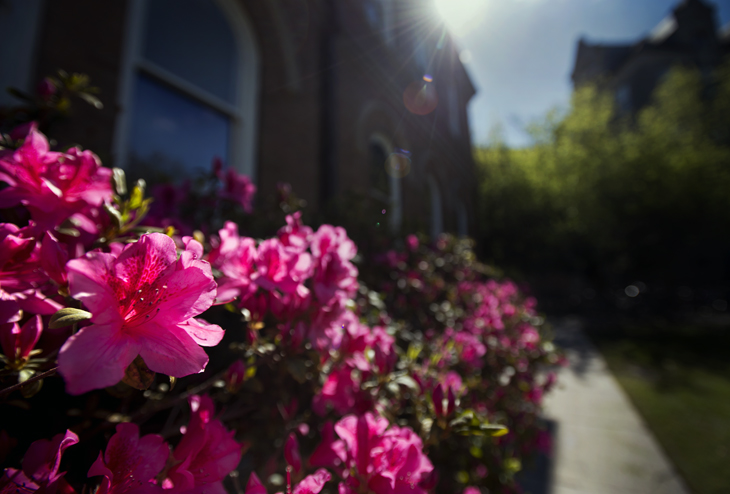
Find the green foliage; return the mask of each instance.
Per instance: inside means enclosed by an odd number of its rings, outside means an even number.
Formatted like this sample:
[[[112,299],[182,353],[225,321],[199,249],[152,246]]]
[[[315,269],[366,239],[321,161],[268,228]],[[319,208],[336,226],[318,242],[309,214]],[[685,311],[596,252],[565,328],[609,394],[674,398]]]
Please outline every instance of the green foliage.
[[[626,115],[617,110],[611,96],[591,86],[575,91],[568,111],[562,116],[554,112],[530,129],[536,143],[526,149],[509,149],[498,139],[476,153],[480,175],[481,240],[487,258],[503,266],[532,272],[559,271],[583,274],[601,282],[641,277],[687,282],[715,280],[725,269],[730,245],[726,234],[730,221],[730,62],[720,68],[708,84],[695,69],[677,68],[671,71],[654,93],[652,103],[636,115]]]

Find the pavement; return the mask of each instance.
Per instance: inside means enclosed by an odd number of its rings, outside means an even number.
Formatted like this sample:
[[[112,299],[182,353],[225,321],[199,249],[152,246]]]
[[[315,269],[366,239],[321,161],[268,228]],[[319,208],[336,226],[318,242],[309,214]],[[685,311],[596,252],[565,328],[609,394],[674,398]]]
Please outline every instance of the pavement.
[[[553,449],[550,454],[539,458],[519,477],[524,490],[532,494],[689,494],[690,492],[607,367],[605,360],[582,332],[580,320],[576,318],[566,318],[553,322],[556,338],[555,343],[565,351],[570,364],[559,372],[556,388],[547,395],[544,402],[544,420],[553,437]]]

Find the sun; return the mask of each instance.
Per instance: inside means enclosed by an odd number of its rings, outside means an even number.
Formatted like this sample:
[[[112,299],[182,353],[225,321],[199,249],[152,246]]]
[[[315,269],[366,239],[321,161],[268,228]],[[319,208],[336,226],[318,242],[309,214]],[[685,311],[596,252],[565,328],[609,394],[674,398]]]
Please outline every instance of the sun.
[[[434,5],[437,12],[444,21],[452,35],[459,36],[464,36],[478,25],[484,16],[489,0],[434,0]]]

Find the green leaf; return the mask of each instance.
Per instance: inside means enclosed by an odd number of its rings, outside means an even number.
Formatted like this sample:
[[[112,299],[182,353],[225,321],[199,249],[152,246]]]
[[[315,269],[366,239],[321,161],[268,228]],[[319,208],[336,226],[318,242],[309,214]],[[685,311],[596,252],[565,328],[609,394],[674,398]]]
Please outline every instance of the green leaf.
[[[85,101],[93,106],[97,109],[103,109],[103,105],[101,101],[96,97],[90,94],[83,92],[78,94],[80,98],[81,98]]]
[[[80,233],[78,229],[71,227],[57,227],[56,230],[58,233],[76,238],[80,236]]]
[[[43,378],[33,382],[21,388],[21,393],[24,398],[30,398],[36,394],[41,390],[43,383]]]
[[[423,345],[419,343],[411,343],[408,348],[407,353],[407,358],[412,361],[415,361],[416,359],[420,354],[423,348]]]
[[[416,381],[411,377],[407,375],[403,375],[396,378],[394,382],[398,384],[406,387],[417,393],[421,392],[420,391],[420,387]]]
[[[91,318],[92,314],[84,310],[73,308],[64,308],[55,313],[50,319],[49,328],[52,329],[56,329],[69,326]]]
[[[117,229],[121,229],[124,223],[124,220],[119,210],[108,204],[104,204],[103,207],[104,209],[112,220],[114,224]]]
[[[124,377],[122,381],[130,386],[140,390],[146,390],[151,386],[154,380],[155,373],[148,368],[141,356],[137,356],[133,362],[126,368]]]
[[[122,195],[126,195],[128,191],[126,181],[126,175],[123,169],[115,167],[113,169],[112,184],[116,194],[121,196]]]

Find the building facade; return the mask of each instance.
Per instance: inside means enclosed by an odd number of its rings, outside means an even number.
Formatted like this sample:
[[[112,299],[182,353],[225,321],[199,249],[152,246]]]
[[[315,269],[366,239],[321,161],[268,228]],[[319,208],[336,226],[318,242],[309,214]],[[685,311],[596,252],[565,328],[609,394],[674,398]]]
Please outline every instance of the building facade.
[[[0,0],[0,27],[16,26],[0,35],[5,46],[19,46],[15,58],[1,61],[10,69],[0,76],[2,84],[26,87],[59,69],[88,74],[93,84],[102,89],[103,111],[78,106],[73,120],[74,136],[59,126],[59,141],[81,137],[83,145],[99,153],[105,164],[125,168],[130,175],[152,173],[175,181],[209,167],[214,156],[252,177],[262,194],[273,192],[278,182],[288,182],[313,212],[337,197],[353,193],[368,197],[388,211],[388,222],[395,233],[406,219],[428,227],[430,233],[449,231],[465,234],[472,230],[475,180],[466,107],[475,90],[458,57],[458,49],[426,0],[104,0]]]
[[[612,92],[619,110],[628,113],[635,113],[649,102],[653,90],[672,67],[680,65],[698,68],[708,80],[712,71],[730,52],[730,31],[726,28],[719,31],[714,4],[701,0],[682,0],[651,32],[648,36],[634,43],[620,44],[592,44],[581,38],[578,43],[573,71],[571,76],[574,88],[590,83],[595,83],[602,89]]]

